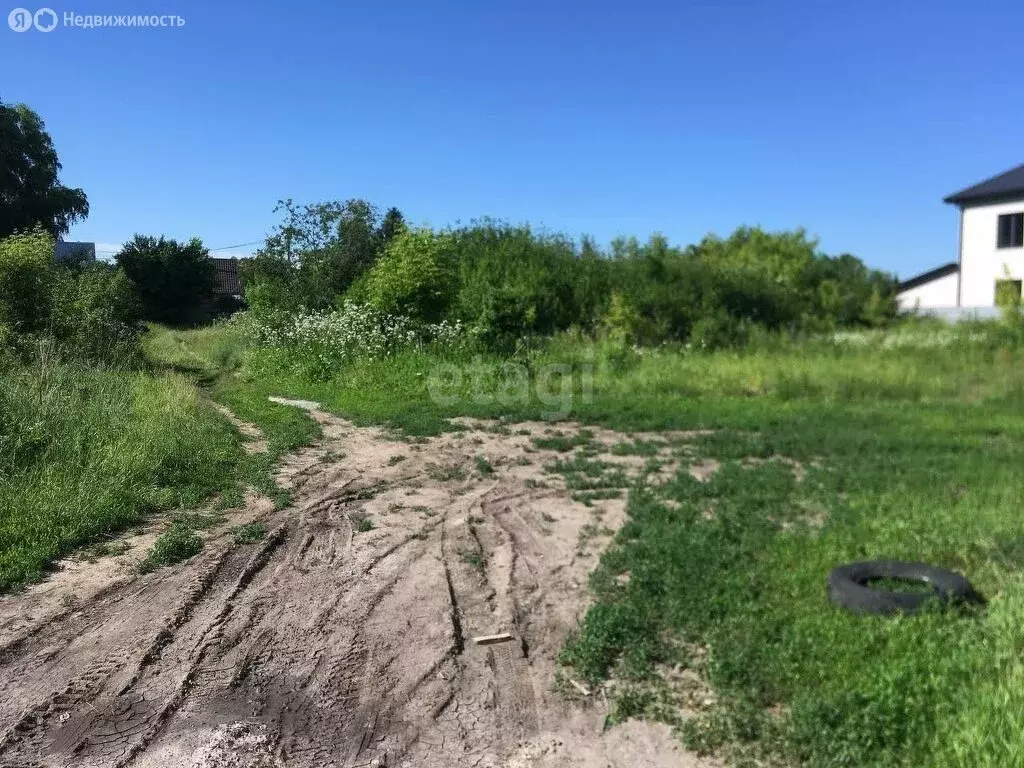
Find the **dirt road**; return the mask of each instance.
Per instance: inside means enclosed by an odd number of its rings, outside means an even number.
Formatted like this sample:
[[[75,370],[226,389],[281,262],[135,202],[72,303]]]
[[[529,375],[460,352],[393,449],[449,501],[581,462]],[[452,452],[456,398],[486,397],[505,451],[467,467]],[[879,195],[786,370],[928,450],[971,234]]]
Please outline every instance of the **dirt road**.
[[[235,545],[225,531],[211,535],[201,556],[141,577],[121,562],[141,556],[148,539],[140,535],[128,556],[68,565],[45,583],[0,601],[0,766],[251,768],[406,766],[411,768],[612,766],[616,768],[711,765],[685,753],[665,727],[636,723],[605,731],[605,703],[597,692],[587,698],[556,678],[556,653],[586,607],[586,576],[625,513],[623,499],[598,500],[590,507],[572,501],[560,477],[542,471],[558,454],[533,447],[531,437],[550,433],[549,425],[477,425],[419,443],[404,442],[379,429],[356,427],[312,408],[324,429],[322,441],[282,461],[280,479],[293,490],[294,505],[275,513],[266,501],[255,499],[232,520],[263,519],[270,534],[258,544]],[[509,641],[478,645],[473,638],[508,632]],[[640,457],[605,457],[632,472]],[[596,441],[608,448],[619,436],[596,432]],[[260,448],[258,432],[246,433]]]

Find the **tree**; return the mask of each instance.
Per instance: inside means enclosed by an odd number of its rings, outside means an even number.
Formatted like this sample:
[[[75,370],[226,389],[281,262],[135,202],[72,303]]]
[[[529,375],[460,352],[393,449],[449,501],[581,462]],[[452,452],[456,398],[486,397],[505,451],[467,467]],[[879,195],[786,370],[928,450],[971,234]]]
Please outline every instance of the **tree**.
[[[194,238],[184,244],[172,239],[151,237],[136,234],[115,257],[118,264],[135,286],[141,303],[143,318],[160,322],[182,323],[194,320],[201,304],[212,295],[214,284],[214,269],[207,250],[200,239]]]
[[[381,248],[384,249],[396,237],[406,231],[408,228],[403,215],[399,209],[395,207],[391,207],[386,212],[380,226],[378,234],[381,241]]]
[[[49,135],[41,118],[24,104],[6,105],[0,102],[0,238],[19,232],[29,232],[39,225],[54,238],[64,236],[74,222],[87,216],[89,208],[85,193],[80,189],[66,187],[57,180],[61,166]]]
[[[292,308],[301,305],[316,308],[328,308],[375,264],[388,242],[406,228],[400,211],[392,207],[383,218],[374,206],[363,200],[334,201],[300,206],[289,199],[279,202],[274,212],[283,212],[283,220],[270,235],[245,273],[247,295],[257,285],[264,286],[256,290],[263,297],[274,296],[272,303],[280,301],[289,302]]]

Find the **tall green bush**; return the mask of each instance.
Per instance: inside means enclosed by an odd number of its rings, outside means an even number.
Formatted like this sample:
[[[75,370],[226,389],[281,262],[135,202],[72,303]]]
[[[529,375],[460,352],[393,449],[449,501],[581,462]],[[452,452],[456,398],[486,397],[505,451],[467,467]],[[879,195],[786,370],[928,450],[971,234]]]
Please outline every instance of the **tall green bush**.
[[[449,234],[438,234],[428,229],[402,230],[386,246],[383,256],[367,274],[360,289],[367,303],[383,312],[434,322],[443,318],[458,292],[453,237]]]
[[[757,228],[740,228],[726,239],[710,236],[685,249],[673,248],[659,235],[642,245],[634,239],[613,242],[613,284],[644,321],[638,325],[640,340],[646,343],[670,340],[689,341],[702,347],[744,342],[752,328],[799,330],[820,330],[837,326],[882,324],[895,317],[895,282],[892,277],[869,269],[859,260],[846,254],[834,259],[817,251],[817,244],[802,231],[770,233]]]
[[[35,341],[46,341],[46,349],[57,352],[65,359],[111,362],[127,362],[138,350],[138,301],[134,288],[123,271],[106,264],[55,265],[53,261],[53,240],[43,232],[0,239],[0,356],[29,359],[35,355]]]
[[[505,347],[521,336],[531,334],[545,334],[569,327],[579,320],[580,312],[575,300],[574,282],[578,257],[572,241],[561,235],[535,234],[526,226],[515,227],[490,220],[452,232],[459,271],[458,294],[453,306],[454,315],[471,327],[479,329],[481,339],[492,346]]]
[[[11,236],[0,240],[0,326],[6,326],[13,334],[31,334],[43,331],[49,322],[52,303],[52,287],[54,239],[40,230],[31,233]]]
[[[138,351],[140,307],[136,289],[123,270],[114,268],[106,264],[95,264],[79,269],[57,269],[54,276],[53,311],[50,330],[65,350],[65,356],[88,360],[121,363],[129,362]]]

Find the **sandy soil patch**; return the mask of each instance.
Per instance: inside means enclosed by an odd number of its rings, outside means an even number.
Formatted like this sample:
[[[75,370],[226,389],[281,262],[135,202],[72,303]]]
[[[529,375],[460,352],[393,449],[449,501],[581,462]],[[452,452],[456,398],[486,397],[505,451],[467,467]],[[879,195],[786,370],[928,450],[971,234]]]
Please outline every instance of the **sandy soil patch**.
[[[187,563],[142,576],[110,559],[65,568],[46,583],[0,600],[0,766],[113,766],[217,768],[404,766],[411,768],[523,768],[709,766],[715,763],[688,755],[666,727],[636,722],[605,731],[605,702],[596,694],[573,702],[555,693],[557,652],[587,606],[586,579],[600,552],[625,517],[625,497],[575,500],[564,476],[544,468],[575,453],[538,447],[537,440],[580,435],[576,425],[511,424],[462,420],[463,430],[422,441],[405,441],[379,428],[359,428],[319,410],[315,403],[301,403],[323,425],[323,439],[281,462],[280,482],[293,490],[294,504],[276,513],[253,498],[245,514],[262,519],[271,533],[260,543],[237,546],[226,536],[212,536],[202,554]],[[688,459],[678,446],[694,433],[629,435],[594,429],[578,449],[631,477],[642,470],[667,474]],[[613,448],[629,441],[662,442],[640,456]],[[473,638],[507,632],[508,641],[480,645]],[[248,425],[238,426],[256,445],[263,438]],[[60,597],[64,590],[76,594],[73,607]]]

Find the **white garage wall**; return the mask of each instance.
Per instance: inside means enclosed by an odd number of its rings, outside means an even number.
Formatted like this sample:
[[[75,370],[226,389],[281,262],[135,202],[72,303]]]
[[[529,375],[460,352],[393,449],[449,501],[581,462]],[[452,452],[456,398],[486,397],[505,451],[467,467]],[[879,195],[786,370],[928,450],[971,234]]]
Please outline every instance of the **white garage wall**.
[[[992,307],[995,303],[995,281],[1002,279],[1024,279],[1024,248],[997,249],[997,219],[1000,214],[1024,212],[1024,198],[1014,202],[967,207],[963,211],[961,265],[962,280],[961,291],[961,305],[965,307]]]
[[[899,293],[897,297],[898,306],[900,311],[912,311],[916,309],[940,309],[957,307],[957,286],[958,274],[954,272],[953,274],[947,275]]]

